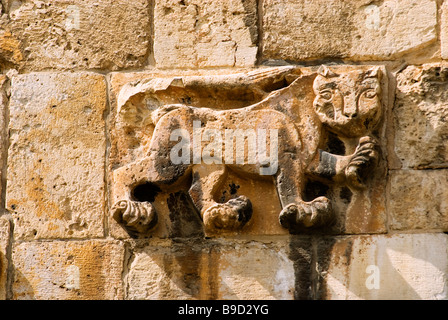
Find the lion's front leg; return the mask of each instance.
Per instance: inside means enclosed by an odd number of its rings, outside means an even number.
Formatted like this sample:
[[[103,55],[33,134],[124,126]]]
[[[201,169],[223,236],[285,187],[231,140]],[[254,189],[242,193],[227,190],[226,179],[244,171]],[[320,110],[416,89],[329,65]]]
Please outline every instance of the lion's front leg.
[[[291,156],[287,155],[282,158],[280,165],[280,172],[277,177],[277,186],[281,203],[283,208],[279,216],[279,221],[282,226],[292,231],[303,228],[318,227],[330,223],[333,219],[333,210],[329,199],[322,196],[308,202],[302,199],[302,193],[305,186],[304,171],[300,161]]]
[[[376,140],[370,136],[364,136],[359,139],[358,145],[353,154],[345,156],[336,155],[320,150],[308,167],[307,172],[312,175],[331,182],[345,184],[354,189],[364,189],[369,175],[369,174],[376,165],[378,160],[379,151],[379,146]]]
[[[243,195],[223,203],[218,203],[215,199],[220,188],[225,180],[227,174],[225,165],[214,165],[202,166],[200,165],[193,168],[193,181],[189,193],[196,207],[200,212],[204,225],[204,230],[206,235],[212,235],[238,231],[249,221],[252,215],[252,205],[249,199]]]
[[[365,188],[366,184],[369,174],[372,170],[377,164],[379,155],[379,147],[378,143],[375,138],[368,136],[360,138],[358,145],[353,155],[351,155],[347,165],[345,167],[345,175],[347,184],[355,189],[361,189]]]

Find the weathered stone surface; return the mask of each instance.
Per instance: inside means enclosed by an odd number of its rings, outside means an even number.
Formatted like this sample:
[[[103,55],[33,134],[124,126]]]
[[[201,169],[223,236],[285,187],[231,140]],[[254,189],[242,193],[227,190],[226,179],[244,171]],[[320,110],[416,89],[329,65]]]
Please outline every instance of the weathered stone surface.
[[[80,299],[97,300],[123,299],[124,294],[121,277],[124,255],[124,245],[113,241],[90,240],[88,241],[79,241],[23,242],[15,244],[13,250],[14,277],[13,290],[13,299],[61,300],[76,300]]]
[[[279,0],[268,0],[263,2],[263,38],[262,59],[300,60],[326,58],[350,58],[363,60],[382,59],[391,59],[413,50],[419,49],[437,40],[437,8],[436,1],[432,0],[421,1],[417,0],[387,0],[376,3],[369,0],[361,1],[342,1],[334,0],[308,1],[298,0],[286,2]]]
[[[252,241],[248,242],[213,242],[201,243],[166,243],[156,246],[152,245],[135,251],[128,266],[126,281],[128,288],[128,299],[276,299],[290,299],[294,297],[295,280],[293,263],[288,256],[288,248],[283,247],[284,241],[264,243]]]
[[[7,282],[9,262],[8,255],[9,248],[11,236],[11,224],[10,220],[3,216],[0,219],[0,300],[5,300],[7,296]]]
[[[9,84],[8,78],[4,75],[0,75],[0,178],[2,182],[0,184],[0,193],[3,194],[4,182],[5,177],[4,176],[4,168],[6,163],[7,135],[6,131],[7,121],[7,110],[8,106],[7,87]]]
[[[154,57],[158,68],[196,68],[219,67],[248,67],[253,66],[256,60],[258,36],[257,23],[257,1],[251,0],[214,1],[210,2],[198,0],[188,0],[180,2],[176,0],[164,0],[155,2],[154,21]]]
[[[4,24],[0,32],[0,53],[5,53],[2,58],[24,70],[35,71],[45,69],[105,69],[112,70],[141,67],[146,64],[150,48],[151,27],[150,4],[149,0],[127,1],[100,0],[94,3],[77,0],[39,1],[13,1],[9,8],[9,18]]]
[[[320,299],[375,299],[386,300],[390,299],[411,300],[448,299],[447,285],[448,263],[448,234],[396,234],[388,236],[354,236],[321,240],[318,249],[318,273],[321,278],[320,289]]]
[[[380,145],[375,137],[380,133],[381,121],[386,103],[384,89],[387,78],[382,68],[369,66],[302,69],[291,66],[276,68],[268,68],[246,73],[203,76],[169,76],[149,78],[133,81],[121,87],[115,98],[117,106],[114,115],[111,155],[112,183],[112,213],[116,221],[135,234],[154,228],[153,235],[165,237],[170,228],[167,216],[176,217],[181,214],[166,207],[167,194],[172,195],[182,190],[190,195],[193,205],[185,204],[184,208],[190,207],[195,217],[194,207],[204,223],[205,235],[240,232],[244,234],[284,234],[287,230],[300,233],[303,229],[325,225],[334,218],[338,221],[331,232],[361,233],[385,231],[384,194],[384,164],[374,180],[367,178],[378,161]],[[260,172],[261,167],[228,163],[222,152],[211,162],[192,163],[189,155],[187,164],[173,164],[170,151],[177,144],[169,136],[179,130],[184,130],[190,138],[194,135],[194,120],[202,122],[202,128],[223,134],[228,130],[274,129],[281,133],[279,147],[272,154],[278,156],[278,170],[265,177]],[[330,190],[330,186],[314,185],[306,179],[314,179],[338,185],[340,189]],[[338,210],[336,218],[329,199],[330,195],[341,200],[333,205]],[[125,236],[113,222],[110,229],[115,236]],[[295,152],[295,161],[287,157]],[[144,197],[135,195],[144,190]],[[208,147],[203,142],[201,151]]]
[[[395,128],[394,151],[403,168],[448,168],[448,65],[436,63],[419,66],[409,66],[397,75],[396,99],[393,111]]]
[[[103,227],[105,203],[104,198],[104,175],[106,143],[105,138],[105,126],[103,117],[106,110],[106,84],[103,76],[91,73],[37,73],[16,76],[12,81],[9,130],[10,136],[10,145],[8,155],[8,181],[6,195],[6,205],[14,217],[16,239],[59,238],[103,236]]]
[[[442,7],[441,5],[440,24],[440,33],[441,51],[441,55],[442,59],[448,59],[448,2],[443,2]]]
[[[219,299],[239,299],[243,300],[254,299],[293,299],[295,290],[295,269],[293,263],[289,258],[288,249],[283,246],[284,242],[268,244],[258,243],[253,242],[248,244],[225,247],[221,250],[220,262],[218,269],[218,275],[220,280],[219,289]]]
[[[201,244],[187,243],[175,243],[168,242],[155,245],[149,245],[144,248],[135,250],[127,267],[127,272],[124,279],[128,288],[127,293],[127,299],[136,300],[150,299],[154,300],[175,299],[210,299],[214,297],[213,287],[209,283],[210,281],[215,282],[219,281],[213,275],[217,266],[217,259],[216,255],[211,248],[206,249]]]
[[[389,225],[392,230],[407,230],[411,229],[432,230],[448,230],[448,170],[394,170],[390,172],[389,213]]]

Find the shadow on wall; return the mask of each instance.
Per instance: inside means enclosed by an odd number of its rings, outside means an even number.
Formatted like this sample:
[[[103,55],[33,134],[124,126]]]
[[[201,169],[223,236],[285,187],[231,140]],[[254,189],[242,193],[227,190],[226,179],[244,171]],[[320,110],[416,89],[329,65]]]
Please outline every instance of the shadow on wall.
[[[276,244],[251,241],[237,241],[226,239],[215,240],[211,239],[178,239],[164,248],[148,246],[135,251],[128,265],[128,272],[125,277],[128,289],[127,298],[132,299],[267,299],[293,299],[294,279],[294,271],[285,249]]]
[[[12,299],[17,300],[36,300],[35,291],[38,288],[34,288],[33,286],[22,272],[15,267],[14,266],[14,271],[13,273],[14,277],[13,292]]]
[[[413,235],[382,236],[361,236],[354,238],[333,238],[325,237],[315,240],[317,273],[313,280],[314,291],[313,295],[315,299],[380,299],[384,300],[391,299],[411,300],[430,299],[446,299],[447,287],[445,279],[447,255],[446,250],[446,240],[444,245],[434,247],[437,241],[427,238],[438,235]]]

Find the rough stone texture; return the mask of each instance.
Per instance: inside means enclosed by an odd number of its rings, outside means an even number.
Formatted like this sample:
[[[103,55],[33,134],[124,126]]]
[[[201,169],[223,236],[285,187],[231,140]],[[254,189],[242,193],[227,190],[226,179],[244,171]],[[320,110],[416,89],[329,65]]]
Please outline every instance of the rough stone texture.
[[[344,1],[332,0],[308,1],[298,0],[286,2],[279,0],[265,0],[263,4],[263,37],[262,60],[272,59],[293,60],[328,58],[347,58],[365,60],[388,59],[395,58],[401,55],[428,45],[437,39],[437,6],[435,0],[389,0],[373,3],[369,0],[361,1]]]
[[[0,187],[0,194],[3,194],[4,190],[4,182],[6,178],[4,175],[4,170],[6,162],[7,137],[6,133],[8,101],[9,102],[7,94],[7,87],[9,87],[9,82],[8,78],[4,75],[0,75],[0,182],[1,180]]]
[[[448,65],[441,63],[418,66],[409,66],[397,75],[397,82],[396,99],[393,110],[395,129],[394,149],[397,158],[403,168],[448,168]]]
[[[271,241],[267,243],[255,242],[207,241],[198,247],[198,243],[164,243],[157,246],[151,245],[135,251],[129,263],[126,278],[128,289],[128,299],[282,299],[292,299],[294,295],[294,268],[293,263],[288,257],[288,248],[283,247],[283,241]]]
[[[320,298],[327,299],[375,299],[386,300],[390,299],[411,300],[448,299],[447,279],[448,267],[448,254],[447,250],[448,234],[397,234],[387,236],[358,236],[322,239],[318,247],[318,273],[321,278],[320,289]]]
[[[15,222],[14,232],[17,239],[72,238],[103,236],[103,226],[105,206],[104,195],[104,172],[106,143],[105,139],[104,114],[106,110],[106,84],[103,76],[91,73],[36,73],[13,77],[11,93],[9,130],[10,144],[8,156],[8,179],[6,199],[6,207],[13,215]]]
[[[390,172],[389,213],[389,225],[392,230],[407,230],[411,229],[448,231],[448,170],[395,170]]]
[[[448,299],[448,64],[448,0],[221,0],[217,1],[189,0],[0,0],[0,299],[311,299]],[[279,173],[269,177],[260,175],[265,161],[248,164],[249,154],[245,155],[245,164],[205,164],[205,149],[213,162],[223,156],[218,147],[201,139],[202,164],[173,164],[170,152],[177,141],[168,139],[175,129],[185,129],[191,137],[193,120],[201,120],[201,135],[205,129],[279,129]],[[178,310],[162,309],[168,318]]]
[[[218,275],[221,280],[219,299],[241,299],[245,300],[256,299],[291,299],[294,297],[295,283],[295,268],[288,256],[287,248],[283,247],[283,242],[276,245],[270,244],[251,243],[247,245],[224,247],[221,251],[220,264],[218,270]]]
[[[21,69],[35,71],[45,69],[101,69],[112,70],[141,67],[146,64],[150,48],[151,25],[150,6],[150,0],[125,1],[101,0],[94,3],[77,0],[39,1],[35,0],[23,2],[18,0],[10,2],[8,19],[4,21],[0,32],[0,52],[3,59]]]
[[[154,21],[154,56],[157,66],[161,68],[177,68],[238,67],[252,67],[256,61],[258,37],[257,24],[257,0],[225,0],[215,1],[187,0],[183,1],[171,0],[163,0],[155,2]]]
[[[111,205],[114,219],[125,226],[128,220],[132,222],[131,229],[139,228],[138,219],[144,224],[152,226],[155,221],[147,217],[155,211],[159,220],[153,231],[154,236],[165,237],[173,231],[173,217],[180,217],[182,212],[190,211],[192,216],[199,214],[203,218],[206,235],[212,235],[215,231],[207,219],[217,200],[223,208],[233,198],[245,196],[251,200],[253,216],[241,230],[241,234],[285,234],[288,228],[296,233],[295,225],[279,225],[277,217],[283,213],[280,202],[285,200],[286,177],[296,176],[294,190],[302,188],[309,202],[325,194],[329,187],[303,183],[304,175],[319,147],[330,153],[338,152],[335,161],[336,188],[328,193],[335,199],[341,200],[333,205],[337,210],[337,222],[329,232],[356,233],[385,231],[384,193],[385,185],[385,167],[383,162],[366,189],[353,185],[343,172],[357,153],[378,157],[373,149],[373,140],[361,136],[376,135],[383,111],[387,105],[387,76],[381,67],[369,67],[343,66],[321,71],[311,68],[282,67],[262,69],[254,72],[203,76],[170,76],[136,79],[114,90],[116,105],[114,114],[111,157],[112,169]],[[272,179],[256,179],[249,169],[239,169],[238,174],[222,172],[222,166],[197,166],[193,168],[193,181],[162,175],[184,171],[166,163],[170,159],[169,134],[182,123],[183,128],[190,130],[194,119],[200,119],[207,126],[223,131],[227,128],[245,128],[259,122],[259,128],[268,123],[269,127],[284,131],[278,152],[281,157],[288,152],[283,151],[290,144],[289,150],[293,150],[307,139],[295,158],[304,162],[296,170],[280,158],[279,173],[284,171],[282,181],[277,183],[280,200]],[[181,210],[173,211],[174,207],[167,208],[167,194],[173,195],[182,190],[188,191],[197,209],[197,214],[192,204],[184,203]],[[321,102],[319,86],[331,86],[335,88],[332,102]],[[148,198],[137,199],[133,190],[147,183]],[[124,238],[127,233],[113,221],[110,229],[115,237]],[[326,178],[316,164],[310,176]],[[338,116],[335,120],[324,113],[330,106]],[[334,134],[328,138],[320,122]],[[354,118],[341,112],[358,112]],[[363,92],[360,98],[356,97],[354,88]],[[326,216],[326,209],[320,208],[318,215]],[[375,95],[368,98],[364,97],[367,91]],[[176,103],[172,111],[165,106]],[[143,200],[153,203],[143,206]],[[216,119],[207,123],[207,117]],[[158,167],[172,170],[159,171]],[[211,107],[220,111],[205,109]],[[189,109],[196,106],[202,109]],[[365,159],[367,169],[369,160]],[[314,225],[311,221],[307,227]]]
[[[7,286],[8,270],[9,264],[8,253],[10,244],[11,226],[11,221],[4,216],[0,217],[0,218],[0,300],[5,300],[7,296]]]
[[[441,58],[444,59],[448,59],[448,2],[444,1],[441,7],[440,28],[441,53]]]
[[[123,299],[123,289],[121,277],[124,255],[124,246],[118,242],[95,240],[79,241],[23,242],[15,244],[13,250],[14,277],[13,288],[13,299],[62,300],[76,300],[80,299],[93,300],[100,300]]]

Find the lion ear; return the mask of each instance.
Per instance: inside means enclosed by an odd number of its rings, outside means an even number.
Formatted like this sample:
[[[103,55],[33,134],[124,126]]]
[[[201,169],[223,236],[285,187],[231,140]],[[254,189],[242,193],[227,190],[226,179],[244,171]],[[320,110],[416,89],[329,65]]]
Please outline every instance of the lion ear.
[[[332,71],[327,67],[325,65],[321,65],[318,70],[317,73],[322,76],[326,78],[328,78],[337,76],[337,74]]]
[[[376,66],[377,67],[373,67],[366,71],[366,77],[371,78],[378,78],[382,76],[382,73],[380,67]]]

